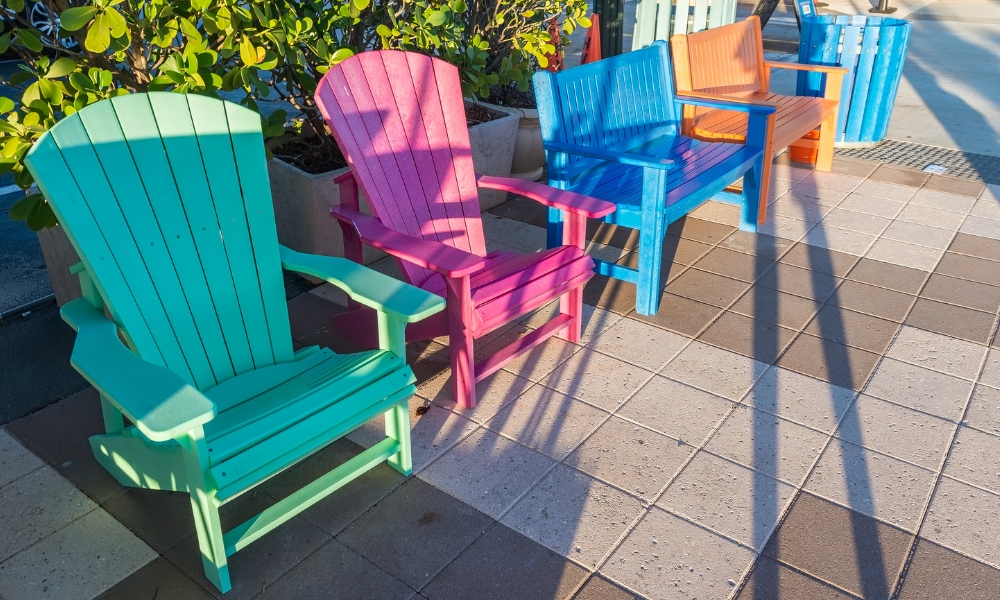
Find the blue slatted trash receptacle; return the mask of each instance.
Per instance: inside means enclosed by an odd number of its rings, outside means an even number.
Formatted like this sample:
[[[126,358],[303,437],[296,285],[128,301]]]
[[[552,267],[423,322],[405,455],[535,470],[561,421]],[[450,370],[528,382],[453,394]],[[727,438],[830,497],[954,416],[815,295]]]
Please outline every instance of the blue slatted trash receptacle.
[[[844,80],[835,145],[842,147],[873,145],[885,138],[903,69],[911,27],[907,21],[893,18],[857,16],[815,16],[802,19],[802,25],[799,49],[799,61],[803,63],[846,67],[849,71]],[[822,96],[824,74],[799,72],[797,84],[797,95]]]

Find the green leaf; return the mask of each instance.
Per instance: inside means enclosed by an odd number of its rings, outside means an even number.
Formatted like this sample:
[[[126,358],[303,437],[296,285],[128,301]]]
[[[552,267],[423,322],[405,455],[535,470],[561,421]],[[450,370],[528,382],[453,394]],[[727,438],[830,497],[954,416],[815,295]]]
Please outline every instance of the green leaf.
[[[36,77],[34,73],[20,71],[13,74],[9,77],[7,81],[8,85],[14,86],[18,86]]]
[[[96,88],[93,83],[85,74],[78,72],[74,72],[70,74],[68,79],[71,86],[79,91],[92,90]]]
[[[110,8],[104,13],[109,25],[111,36],[114,38],[119,38],[125,35],[127,31],[127,25],[125,19],[117,9]]]
[[[185,35],[194,40],[201,41],[202,37],[196,26],[186,19],[178,19],[181,32]]]
[[[425,15],[427,23],[433,26],[439,26],[444,24],[447,20],[447,15],[442,11],[431,11]]]
[[[19,221],[25,221],[34,209],[36,204],[42,201],[42,194],[37,193],[26,196],[14,204],[9,211],[9,215],[12,220]]]
[[[579,17],[577,20],[581,26],[586,27],[584,28],[589,28],[592,26],[592,22],[589,18],[585,17]]]
[[[51,79],[65,76],[75,71],[77,64],[75,60],[66,56],[55,61],[44,76],[46,79]]]
[[[99,53],[103,53],[109,48],[111,40],[110,29],[110,24],[104,14],[101,14],[96,16],[88,31],[85,41],[85,48],[92,52]]]
[[[8,32],[0,36],[0,54],[7,52],[10,44],[11,38],[11,32]]]
[[[208,8],[211,4],[212,0],[192,0],[191,5],[194,10],[199,11],[203,11]]]
[[[9,9],[15,13],[19,13],[23,11],[25,6],[23,0],[7,0],[6,4]]]
[[[340,48],[330,57],[330,61],[332,64],[336,64],[354,55],[353,51],[347,48]]]
[[[60,24],[63,29],[73,32],[78,30],[85,26],[98,12],[97,8],[93,6],[82,6],[67,9],[60,14]]]
[[[19,40],[25,47],[34,52],[41,52],[43,47],[40,35],[37,31],[28,29],[17,29],[16,32]]]
[[[240,44],[240,57],[244,64],[249,66],[257,64],[257,52],[252,42],[248,37],[244,37]]]
[[[15,108],[15,102],[9,98],[0,95],[0,114],[4,114],[9,112]]]
[[[452,6],[454,11],[460,13],[465,13],[468,9],[466,2],[463,0],[455,0]]]
[[[47,204],[39,199],[28,216],[26,222],[28,227],[33,231],[39,231],[45,228],[47,224],[53,216],[51,210]]]

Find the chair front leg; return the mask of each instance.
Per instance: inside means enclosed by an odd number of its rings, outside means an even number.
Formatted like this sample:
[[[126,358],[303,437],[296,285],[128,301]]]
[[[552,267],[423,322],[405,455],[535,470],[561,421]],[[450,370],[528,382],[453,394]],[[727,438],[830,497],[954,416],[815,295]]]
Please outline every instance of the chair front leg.
[[[447,304],[452,376],[452,398],[462,407],[472,409],[476,404],[475,384],[474,341],[471,326],[473,319],[473,308],[471,296],[470,276],[457,278],[446,278],[448,289]]]
[[[582,303],[583,291],[582,286],[578,286],[563,294],[560,298],[560,313],[568,316],[573,320],[557,335],[569,342],[574,343],[579,342],[582,332]],[[574,213],[566,213],[563,232],[563,245],[572,246],[585,250],[586,244],[586,226],[587,220],[585,216]]]
[[[827,172],[832,171],[832,165],[835,139],[837,131],[837,121],[840,108],[838,103],[838,108],[820,125],[819,146],[817,154],[816,170]],[[827,73],[825,77],[824,98],[828,100],[835,100],[841,102],[844,74]]]
[[[208,459],[207,448],[202,427],[190,431],[182,445],[186,448],[185,458],[189,480],[189,494],[206,577],[223,593],[231,589],[227,557],[219,513],[219,503],[216,499],[216,491],[208,479]]]

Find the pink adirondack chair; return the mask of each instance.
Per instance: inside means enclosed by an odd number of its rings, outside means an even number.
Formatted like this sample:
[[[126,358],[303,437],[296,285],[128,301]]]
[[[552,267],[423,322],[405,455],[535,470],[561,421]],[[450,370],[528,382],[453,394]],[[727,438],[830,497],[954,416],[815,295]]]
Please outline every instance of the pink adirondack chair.
[[[594,261],[584,253],[586,219],[603,217],[615,210],[612,203],[539,184],[508,178],[475,175],[457,68],[443,61],[418,54],[395,51],[371,51],[354,56],[330,69],[318,86],[316,101],[349,163],[351,171],[337,180],[341,187],[341,205],[330,210],[344,231],[346,257],[361,262],[362,241],[395,256],[408,282],[447,298],[447,310],[407,329],[407,341],[450,335],[453,399],[467,409],[476,406],[475,383],[555,334],[575,343],[580,337],[583,286],[593,275]],[[524,256],[502,251],[487,254],[478,199],[478,187],[512,192],[566,212],[563,246]],[[558,297],[561,312],[550,321],[476,365],[473,350],[474,340]],[[335,320],[338,331],[368,346],[364,325],[375,318],[369,309],[359,306]],[[359,213],[358,184],[368,200],[373,216]]]

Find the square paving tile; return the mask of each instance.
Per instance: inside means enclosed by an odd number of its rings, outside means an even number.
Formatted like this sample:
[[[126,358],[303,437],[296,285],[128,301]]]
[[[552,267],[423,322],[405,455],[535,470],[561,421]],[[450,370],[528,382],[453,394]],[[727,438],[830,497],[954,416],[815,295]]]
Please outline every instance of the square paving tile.
[[[989,342],[995,319],[995,314],[970,309],[919,297],[906,320],[907,325],[954,337],[984,344]]]
[[[477,402],[475,409],[467,409],[457,404],[453,399],[451,373],[450,369],[440,375],[418,386],[417,392],[418,396],[428,399],[440,406],[458,413],[478,423],[484,423],[515,399],[528,390],[535,383],[503,370],[498,371],[477,383],[475,387]],[[410,403],[416,405],[418,401],[414,400]]]
[[[828,382],[840,387],[858,390],[863,386],[878,362],[879,355],[830,340],[805,334],[797,337],[779,360],[778,365]]]
[[[993,260],[1000,260],[1000,240],[993,239],[959,232],[955,237],[949,249],[952,252]]]
[[[745,404],[830,434],[840,418],[850,405],[856,394],[853,390],[842,388],[790,370],[773,366],[761,378],[743,400]]]
[[[960,195],[926,187],[917,191],[910,200],[910,204],[915,204],[945,210],[962,213],[968,213],[973,207],[976,200],[975,196]]]
[[[622,318],[621,314],[601,309],[587,304],[583,304],[581,324],[581,343],[588,343],[596,336],[616,323]],[[534,329],[544,325],[560,313],[560,300],[555,300],[518,321],[520,325]]]
[[[599,220],[587,219],[587,239],[599,243],[633,251],[638,245],[639,239],[639,231],[631,228],[622,227]]]
[[[994,598],[1000,586],[1000,570],[988,566],[936,544],[920,539],[900,590],[899,600],[938,600],[944,598],[961,598],[965,600],[988,600]]]
[[[856,193],[852,193],[847,197],[838,205],[837,209],[849,210],[890,219],[896,216],[905,204],[905,201],[901,201]],[[862,186],[866,185],[869,182],[865,182]]]
[[[540,227],[545,227],[547,220],[547,208],[543,205],[537,202],[511,195],[506,201],[489,210],[491,214],[510,219],[514,219]]]
[[[293,598],[305,600],[327,598],[333,589],[337,595],[344,598],[378,598],[388,600],[406,600],[413,597],[415,592],[398,580],[335,540],[331,540],[296,566],[274,583],[267,586],[259,598],[263,600],[275,600]]]
[[[337,536],[336,540],[414,589],[420,589],[494,523],[488,516],[417,478],[411,478]]]
[[[754,557],[752,550],[666,512],[654,507],[622,543],[599,572],[650,598],[678,598],[723,599],[729,597],[744,573],[748,571]]]
[[[798,186],[805,186],[812,185],[827,189],[850,192],[854,190],[864,179],[863,178],[834,173],[829,173],[817,171],[813,171],[805,178],[802,181]]]
[[[920,537],[937,543],[994,567],[1000,566],[1000,538],[996,534],[996,526],[1000,519],[1000,496],[992,493],[946,477],[941,477],[920,532]]]
[[[5,431],[0,428],[0,488],[9,483],[43,466],[45,463]]]
[[[979,382],[996,388],[1000,388],[1000,351],[994,349],[990,349],[986,357],[985,365],[983,365],[982,372],[979,376]]]
[[[977,385],[973,393],[965,417],[963,424],[985,431],[996,434],[1000,434],[1000,390],[988,386]]]
[[[534,541],[502,524],[496,523],[420,592],[429,600],[448,600],[467,596],[470,590],[475,590],[475,597],[480,600],[516,598],[526,600],[547,600],[566,597],[587,578],[588,572],[583,568]]]
[[[822,301],[826,299],[840,283],[842,279],[816,271],[801,268],[779,262],[770,270],[762,276],[755,285],[774,289],[813,300]]]
[[[626,314],[635,308],[636,298],[636,288],[635,284],[611,278],[601,275],[594,275],[584,288],[583,300],[586,304],[621,314]]]
[[[926,181],[930,174],[915,170],[890,166],[882,164],[869,176],[869,180],[893,183],[918,188]]]
[[[803,221],[809,224],[814,224],[819,222],[834,208],[835,204],[817,203],[815,198],[808,195],[799,194],[795,196],[786,195],[778,198],[768,207],[767,219],[777,216]]]
[[[773,261],[759,256],[742,253],[725,248],[717,247],[695,263],[696,268],[742,281],[752,282],[771,266]]]
[[[789,161],[788,156],[783,154],[775,158],[772,168],[772,179],[780,181],[789,181],[796,183],[807,177],[812,171],[812,169],[800,164]]]
[[[792,242],[800,240],[814,225],[814,223],[798,219],[780,215],[768,215],[764,224],[758,226],[758,233]]]
[[[687,270],[688,266],[680,262],[673,262],[668,260],[669,256],[663,256],[661,260],[660,284],[661,288],[669,282],[673,281],[680,275]],[[640,257],[638,251],[632,251],[616,261],[616,264],[631,269],[638,269]],[[670,236],[666,236],[666,239],[677,239]]]
[[[995,314],[1000,308],[1000,288],[970,281],[937,274],[932,274],[921,293],[922,297],[958,305]]]
[[[107,501],[103,506],[112,516],[122,523],[156,551],[163,554],[194,533],[195,529],[190,499],[188,493],[132,488],[128,488],[125,492]],[[274,503],[267,494],[254,494],[253,504],[261,510],[269,503]]]
[[[737,230],[720,242],[718,247],[753,255],[771,261],[776,260],[786,252],[794,243],[788,240],[758,233],[753,233]]]
[[[712,201],[709,200],[690,213],[690,217],[733,226],[738,226],[740,219],[740,207],[735,205]]]
[[[693,218],[687,217],[674,222],[667,228],[667,234],[709,244],[716,244],[737,229],[735,226],[729,226]]]
[[[698,337],[698,340],[738,353],[765,363],[772,363],[796,335],[794,331],[764,321],[727,311],[720,318]]]
[[[650,370],[658,370],[688,343],[688,338],[636,320],[626,318],[616,323],[587,344],[588,348]]]
[[[705,447],[708,451],[770,476],[794,485],[800,485],[820,452],[827,439],[827,435],[742,404],[727,419]]]
[[[939,175],[931,175],[924,184],[921,191],[928,190],[933,190],[970,197],[974,199],[978,197],[986,187],[982,182]]]
[[[876,238],[876,236],[855,231],[827,226],[825,220],[811,229],[806,235],[803,241],[815,247],[848,253],[860,256],[864,253]]]
[[[898,323],[904,320],[915,300],[913,296],[888,289],[865,284],[850,280],[845,280],[843,284],[837,289],[836,294],[826,301],[831,305],[835,305],[845,309],[890,320]]]
[[[861,394],[847,413],[836,433],[838,437],[856,444],[937,471],[946,454],[956,427],[954,423],[869,396]]]
[[[960,427],[943,472],[946,475],[989,490],[1000,495],[1000,476],[996,467],[997,458],[1000,454],[1000,437],[965,427]]]
[[[643,511],[640,501],[579,471],[563,465],[558,465],[534,487],[501,519],[504,524],[562,555],[595,568]]]
[[[1000,240],[1000,221],[974,216],[968,216],[959,230],[961,233],[998,240]]]
[[[664,264],[676,263],[684,265],[692,265],[714,248],[712,244],[700,242],[684,238],[669,235],[664,238],[662,250],[663,260]]]
[[[527,224],[522,227],[503,237],[495,240],[500,243],[513,248],[522,253],[530,253],[537,252],[546,248],[546,232],[545,228],[529,224]]]
[[[880,238],[866,252],[865,257],[875,260],[924,271],[932,271],[942,255],[942,250],[894,240],[886,238]]]
[[[99,395],[93,387],[88,388],[52,405],[6,425],[7,431],[43,460],[49,461],[87,442],[91,435],[105,432]]]
[[[557,368],[568,360],[581,348],[560,338],[552,337],[521,356],[505,364],[503,368],[507,372],[536,382],[544,379]],[[491,353],[510,342],[505,340],[492,347],[484,349],[484,355]]]
[[[936,478],[935,472],[861,447],[835,438],[830,442],[803,488],[808,491],[864,514],[895,525],[909,531],[915,530],[919,523],[919,519]]]
[[[765,549],[764,554],[858,595],[872,600],[889,598],[907,555],[913,535],[863,515],[804,493],[799,495],[786,518]]]
[[[498,240],[512,233],[526,224],[522,221],[500,216],[488,211],[481,214],[485,239],[490,240]]]
[[[817,314],[804,330],[807,333],[843,344],[881,354],[888,348],[899,327],[899,323],[848,310],[828,303]]]
[[[689,269],[665,287],[666,292],[682,296],[697,301],[724,308],[731,304],[749,287],[749,283],[742,281],[695,269]]]
[[[646,426],[692,446],[698,446],[734,406],[734,402],[661,376],[655,376],[638,391],[616,414],[620,416]]]
[[[117,583],[98,597],[99,600],[135,600],[141,598],[182,598],[186,600],[212,600],[212,596],[208,591],[198,585],[165,558],[160,556]]]
[[[812,577],[803,574],[762,555],[757,560],[743,587],[737,595],[735,600],[770,600],[778,598],[807,598],[811,600],[850,600],[856,597]]]
[[[847,279],[910,294],[915,294],[919,291],[927,276],[927,272],[916,269],[868,258],[861,258],[848,275]]]
[[[762,286],[754,286],[731,307],[730,311],[797,331],[804,327],[821,306],[815,301]]]
[[[903,185],[898,182],[894,182],[870,178],[863,182],[856,188],[855,193],[882,199],[905,202],[911,198],[916,191],[915,186]]]
[[[423,341],[406,344],[406,363],[412,369],[419,384],[436,376],[450,368],[450,351],[448,347],[435,341]]]
[[[652,500],[666,484],[685,460],[693,453],[694,447],[646,428],[613,416],[567,458],[564,462],[638,496]]]
[[[866,178],[878,167],[879,163],[860,160],[861,159],[853,160],[838,155],[832,166],[832,172],[845,175],[862,178]]]
[[[640,315],[634,312],[628,316],[691,337],[696,335],[718,316],[724,309],[669,293],[665,293],[661,296],[658,313],[654,315]]]
[[[421,474],[421,478],[461,500],[496,518],[512,506],[516,499],[531,487],[554,462],[551,458],[507,439],[489,430],[481,429],[475,432],[434,462]]]
[[[313,294],[300,294],[287,302],[292,338],[297,340],[310,333],[330,323],[335,315],[344,312],[345,308],[337,305]]]
[[[583,587],[573,598],[573,600],[642,600],[642,598],[598,575],[593,575]]]
[[[879,366],[865,390],[867,394],[954,421],[960,418],[972,386],[971,382],[921,367],[889,358],[885,358]]]
[[[980,345],[948,336],[904,325],[889,351],[887,356],[967,379],[975,379],[979,372],[982,361],[987,349]]]
[[[113,497],[125,492],[127,488],[123,487],[104,467],[97,462],[90,444],[83,444],[52,461],[52,467],[98,504],[102,505]]]
[[[657,502],[657,506],[670,509],[737,541],[759,550],[763,548],[780,516],[795,494],[795,488],[776,479],[707,453],[701,451],[688,465]]]
[[[698,342],[693,342],[666,366],[662,374],[674,379],[735,401],[740,399],[752,386],[768,367],[765,363],[722,349]]]
[[[1000,201],[992,197],[988,191],[984,191],[982,196],[975,204],[973,208],[970,212],[970,215],[996,219],[1000,219]]]
[[[652,374],[651,372],[597,352],[587,349],[583,349],[553,371],[542,383],[546,386],[609,411],[614,410],[633,393],[638,390]]]
[[[943,250],[949,246],[954,236],[953,232],[946,230],[895,219],[881,235],[881,237],[911,244]]]
[[[996,286],[1000,286],[1000,262],[951,252],[946,252],[935,270],[938,273],[951,276]]]
[[[844,277],[855,265],[860,258],[854,254],[849,254],[811,245],[805,242],[799,242],[778,260],[783,263],[839,277]]]

